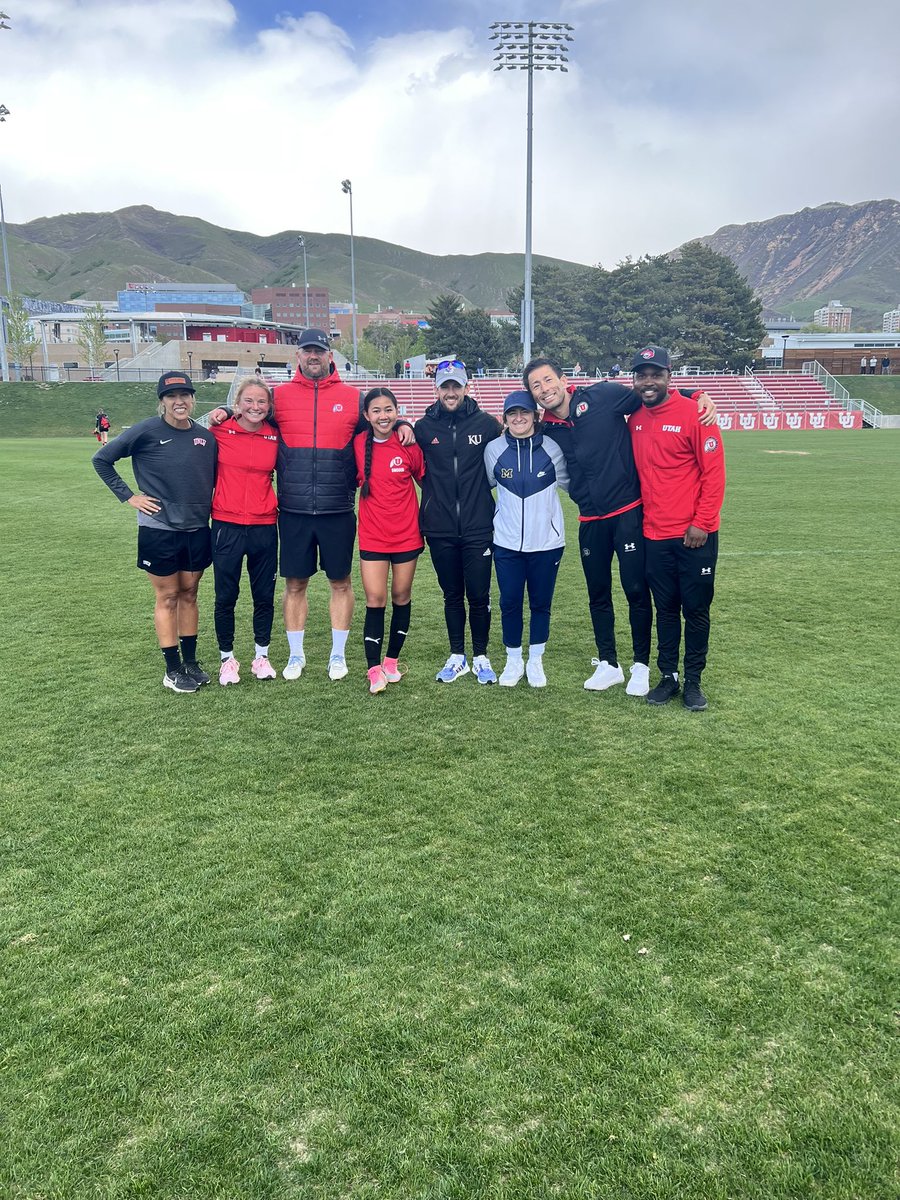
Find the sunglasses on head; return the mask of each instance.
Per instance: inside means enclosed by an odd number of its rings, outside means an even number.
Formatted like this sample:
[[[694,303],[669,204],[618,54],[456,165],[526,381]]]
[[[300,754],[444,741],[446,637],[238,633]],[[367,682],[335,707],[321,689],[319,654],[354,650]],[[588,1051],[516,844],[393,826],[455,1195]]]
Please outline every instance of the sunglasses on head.
[[[436,369],[438,371],[455,368],[465,370],[465,364],[457,358],[452,360],[444,360],[438,363]]]

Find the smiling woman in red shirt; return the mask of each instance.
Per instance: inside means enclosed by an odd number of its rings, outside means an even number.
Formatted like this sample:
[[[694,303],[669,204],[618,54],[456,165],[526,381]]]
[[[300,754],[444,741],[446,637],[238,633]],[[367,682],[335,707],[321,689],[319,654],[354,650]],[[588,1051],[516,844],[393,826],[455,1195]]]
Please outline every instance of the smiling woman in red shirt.
[[[221,661],[218,681],[223,685],[240,683],[239,664],[234,655],[235,607],[238,599],[243,565],[246,558],[253,605],[254,657],[250,671],[258,679],[272,679],[277,675],[268,658],[273,619],[277,560],[277,500],[272,484],[278,446],[278,432],[269,420],[272,410],[272,394],[267,385],[254,377],[240,383],[233,405],[233,416],[212,428],[218,447],[218,464],[212,508],[212,546],[215,587],[215,626]]]
[[[416,443],[403,447],[394,429],[399,416],[395,394],[389,388],[375,387],[364,396],[363,409],[369,428],[355,437],[353,444],[360,490],[358,539],[361,577],[366,597],[364,645],[371,694],[384,691],[388,682],[398,682],[403,674],[397,660],[409,629],[412,585],[417,562],[425,544],[419,527],[419,504],[413,480],[421,482],[426,471],[422,451]],[[391,576],[392,613],[387,653],[381,662],[389,571]]]

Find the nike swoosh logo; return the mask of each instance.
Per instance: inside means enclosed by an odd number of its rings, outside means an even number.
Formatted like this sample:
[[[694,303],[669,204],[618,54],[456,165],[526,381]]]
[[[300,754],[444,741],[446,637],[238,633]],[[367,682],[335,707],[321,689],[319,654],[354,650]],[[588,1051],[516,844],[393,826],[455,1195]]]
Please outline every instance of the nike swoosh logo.
[[[173,439],[167,439],[163,440],[160,440],[159,444],[162,445],[170,443]]]

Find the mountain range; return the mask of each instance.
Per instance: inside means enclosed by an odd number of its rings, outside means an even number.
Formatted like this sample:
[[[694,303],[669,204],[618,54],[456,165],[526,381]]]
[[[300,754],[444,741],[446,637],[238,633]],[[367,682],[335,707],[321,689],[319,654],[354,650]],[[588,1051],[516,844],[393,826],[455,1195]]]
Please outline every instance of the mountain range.
[[[65,214],[7,226],[14,292],[50,300],[109,299],[128,282],[232,283],[248,292],[253,286],[303,284],[303,262],[295,230],[266,237],[222,228],[197,218],[174,215],[141,205],[106,213]],[[810,320],[815,309],[836,298],[853,307],[855,329],[881,329],[882,313],[900,302],[900,202],[889,199],[851,205],[832,203],[744,225],[729,225],[699,239],[732,259],[759,295],[766,312]],[[362,311],[384,307],[423,312],[440,292],[455,292],[472,305],[488,308],[505,307],[507,290],[521,282],[524,263],[521,254],[432,255],[371,238],[355,237],[354,244],[358,304]],[[310,285],[327,287],[333,301],[349,299],[350,255],[348,235],[304,232]],[[572,271],[584,265],[536,255],[534,260]]]

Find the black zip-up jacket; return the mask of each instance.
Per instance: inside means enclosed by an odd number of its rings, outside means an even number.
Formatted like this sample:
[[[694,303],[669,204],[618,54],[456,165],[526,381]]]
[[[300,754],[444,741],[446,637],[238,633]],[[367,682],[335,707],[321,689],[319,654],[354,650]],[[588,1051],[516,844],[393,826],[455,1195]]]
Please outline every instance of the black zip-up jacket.
[[[617,383],[602,382],[586,387],[576,387],[570,398],[569,417],[563,421],[545,418],[541,428],[559,444],[565,455],[570,477],[569,495],[577,503],[581,517],[608,517],[635,505],[641,498],[640,485],[632,451],[631,438],[625,417],[641,407],[640,399],[632,388]],[[695,392],[683,391],[683,395],[696,396]]]
[[[490,542],[492,538],[494,502],[484,465],[485,446],[501,434],[501,425],[494,417],[480,409],[471,397],[466,396],[458,409],[451,413],[444,409],[439,401],[430,406],[415,425],[415,436],[425,458],[426,470],[423,482],[420,515],[421,530],[426,537],[457,538]]]

